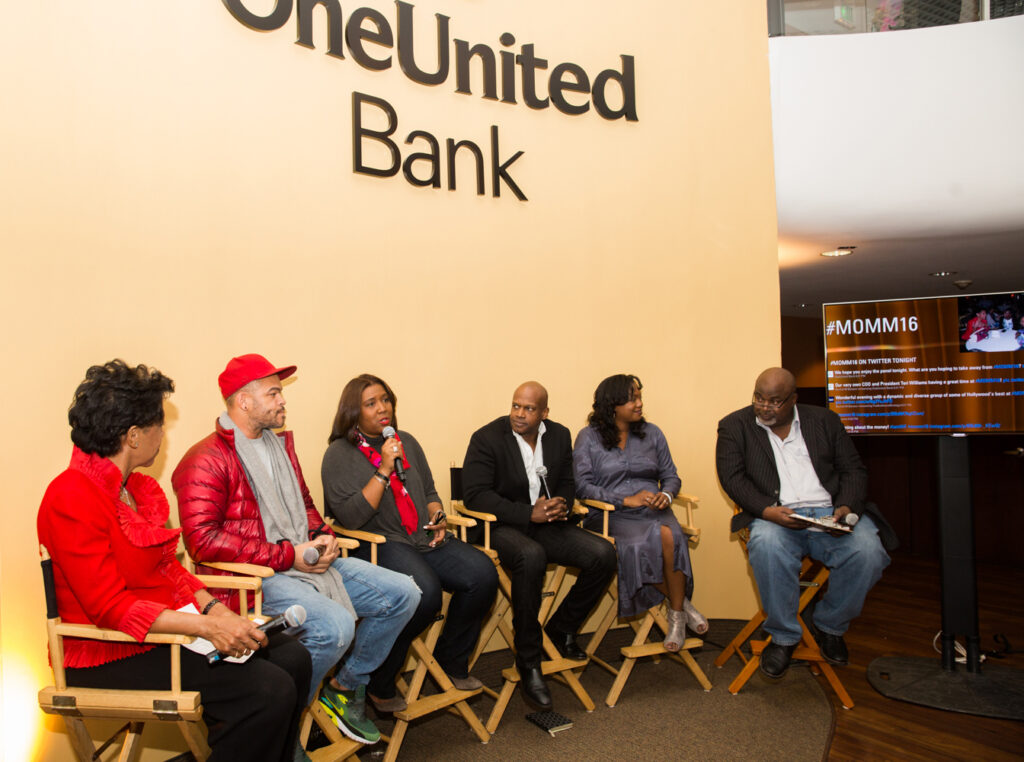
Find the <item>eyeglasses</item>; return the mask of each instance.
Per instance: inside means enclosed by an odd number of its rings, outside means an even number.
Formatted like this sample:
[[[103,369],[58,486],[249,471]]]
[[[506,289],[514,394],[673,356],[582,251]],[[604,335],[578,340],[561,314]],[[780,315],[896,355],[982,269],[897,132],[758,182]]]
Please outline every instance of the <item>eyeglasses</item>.
[[[755,392],[752,397],[752,401],[754,405],[765,408],[778,409],[785,405],[793,395],[793,392],[780,400],[768,400],[763,398]]]

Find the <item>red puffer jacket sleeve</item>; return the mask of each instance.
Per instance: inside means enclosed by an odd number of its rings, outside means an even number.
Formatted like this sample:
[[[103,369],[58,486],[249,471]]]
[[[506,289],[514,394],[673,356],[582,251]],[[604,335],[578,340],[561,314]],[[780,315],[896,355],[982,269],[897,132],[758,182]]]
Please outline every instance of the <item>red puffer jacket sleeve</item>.
[[[201,441],[187,452],[172,475],[172,485],[177,497],[180,521],[187,551],[195,561],[243,562],[267,566],[278,572],[291,568],[295,558],[294,548],[289,542],[271,543],[267,541],[257,501],[246,479],[240,463],[229,441],[219,431]]]

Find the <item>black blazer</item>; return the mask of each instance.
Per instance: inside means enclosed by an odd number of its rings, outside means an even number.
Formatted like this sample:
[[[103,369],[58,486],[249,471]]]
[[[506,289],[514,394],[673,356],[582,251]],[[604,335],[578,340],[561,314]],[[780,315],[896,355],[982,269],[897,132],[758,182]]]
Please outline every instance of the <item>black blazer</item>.
[[[721,486],[742,511],[732,518],[732,531],[737,531],[749,525],[753,519],[761,516],[765,508],[778,504],[780,482],[772,448],[766,431],[756,424],[752,405],[729,414],[719,422],[716,452],[716,466]],[[877,507],[866,499],[867,473],[852,441],[836,414],[825,408],[798,404],[801,431],[815,471],[823,487],[831,494],[833,506],[848,505],[856,514],[869,513],[878,527],[880,539],[886,548],[894,548],[898,543],[897,538]]]
[[[511,428],[509,417],[505,415],[480,428],[472,435],[464,461],[462,475],[463,493],[466,506],[470,509],[495,514],[500,524],[507,524],[526,531],[529,526],[533,505],[530,499],[528,479],[520,450]],[[571,448],[571,436],[567,428],[547,419],[542,441],[545,467],[549,470],[545,480],[553,496],[562,496],[570,507],[574,504],[575,494]]]

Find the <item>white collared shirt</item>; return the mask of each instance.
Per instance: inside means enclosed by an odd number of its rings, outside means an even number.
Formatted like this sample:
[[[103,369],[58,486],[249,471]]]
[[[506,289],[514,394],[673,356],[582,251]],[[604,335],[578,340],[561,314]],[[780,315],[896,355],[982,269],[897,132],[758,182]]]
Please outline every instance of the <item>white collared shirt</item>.
[[[545,422],[542,421],[538,429],[536,447],[532,448],[521,435],[514,431],[512,432],[518,444],[528,478],[531,504],[535,504],[540,495],[541,487],[541,481],[535,469],[544,464],[542,438],[546,430]]]
[[[793,509],[811,506],[831,505],[832,497],[822,485],[815,472],[802,434],[797,407],[793,407],[793,419],[787,437],[783,440],[755,417],[756,424],[768,433],[780,481],[779,504]]]

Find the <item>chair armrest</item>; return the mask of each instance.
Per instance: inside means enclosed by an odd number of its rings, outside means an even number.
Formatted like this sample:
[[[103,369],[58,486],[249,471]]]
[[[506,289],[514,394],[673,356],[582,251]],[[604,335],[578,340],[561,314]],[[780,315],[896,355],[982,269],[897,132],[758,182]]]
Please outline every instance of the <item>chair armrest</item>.
[[[358,540],[348,537],[341,536],[343,537],[336,537],[339,546],[344,550],[355,550],[360,544]]]
[[[227,562],[195,562],[196,567],[205,567],[225,571],[234,574],[260,578],[268,578],[274,575],[275,571],[269,567],[247,563]],[[215,579],[222,579],[220,576]]]
[[[254,577],[232,577],[212,575],[193,575],[198,579],[205,584],[207,588],[216,588],[238,590],[259,591],[262,587],[262,579]]]
[[[72,637],[111,642],[119,642],[140,643],[136,639],[121,631],[101,628],[94,625],[62,622],[55,626],[56,633],[63,637]],[[161,633],[149,633],[141,642],[147,644],[177,644],[181,645],[193,643],[195,637],[186,635]]]
[[[686,517],[680,523],[682,530],[695,545],[699,543],[701,533],[700,529],[694,526],[693,515],[693,509],[699,505],[699,498],[691,495],[680,493],[673,499],[673,507],[682,508]]]
[[[377,545],[386,543],[386,537],[380,534],[359,530],[349,529],[334,525],[332,528],[343,538],[348,538],[362,542],[366,542]]]
[[[471,527],[476,526],[478,522],[474,519],[468,517],[455,514],[447,514],[446,519],[447,523],[453,526],[462,527]]]
[[[378,564],[377,551],[377,546],[386,543],[386,536],[361,530],[350,529],[343,527],[332,518],[327,518],[326,522],[336,535],[344,556],[348,557],[348,551],[356,548],[362,542],[368,543],[370,547],[370,562],[374,565]]]
[[[459,514],[481,521],[489,523],[494,523],[498,521],[496,515],[488,513],[480,512],[469,509],[463,505],[456,505],[454,506]]]
[[[451,505],[457,516],[466,517],[466,520],[472,520],[474,525],[478,522],[483,522],[484,535],[483,540],[483,545],[478,547],[493,558],[497,557],[493,553],[490,545],[490,533],[492,524],[497,523],[497,518],[494,514],[476,511],[467,508],[463,502],[459,500],[452,500]],[[466,541],[467,535],[466,528],[471,525],[459,525],[462,527],[460,531],[460,539]]]
[[[587,509],[592,508],[603,512],[602,519],[602,528],[601,535],[607,539],[612,540],[609,531],[609,515],[616,509],[613,504],[593,499],[582,499],[576,501],[575,508],[576,512],[588,513]]]

